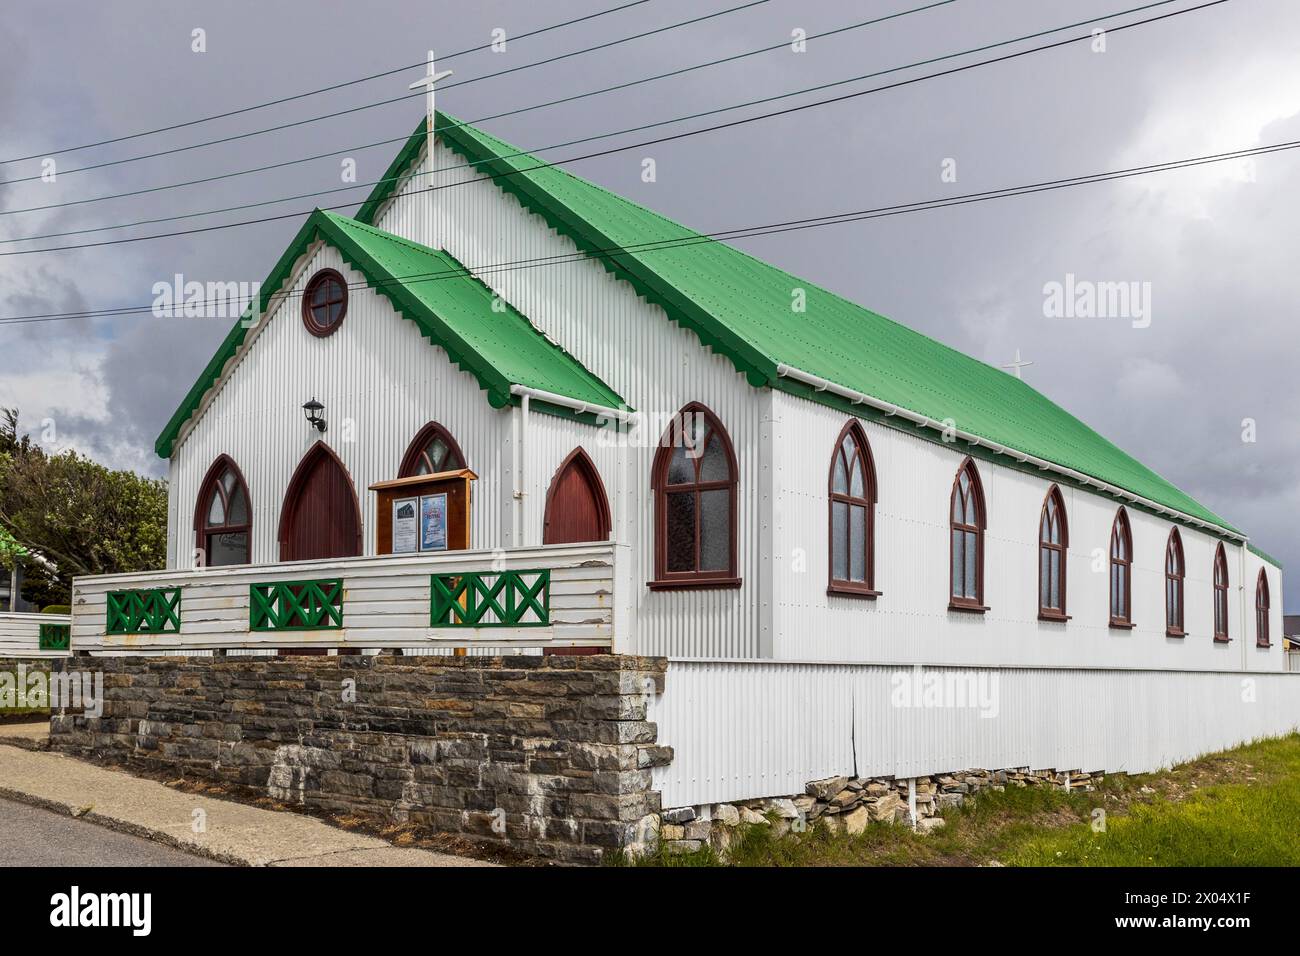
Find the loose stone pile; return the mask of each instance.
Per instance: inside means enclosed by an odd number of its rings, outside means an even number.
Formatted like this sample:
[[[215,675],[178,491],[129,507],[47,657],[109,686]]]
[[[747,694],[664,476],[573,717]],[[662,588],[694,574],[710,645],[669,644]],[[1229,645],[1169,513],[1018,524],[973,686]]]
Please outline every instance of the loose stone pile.
[[[725,856],[739,824],[770,826],[777,836],[819,825],[834,833],[860,834],[871,821],[905,825],[910,824],[909,787],[907,779],[835,776],[808,782],[802,795],[668,809],[660,813],[660,843],[667,852],[692,852],[709,845]],[[927,834],[946,825],[940,811],[958,808],[980,791],[1049,786],[1092,792],[1105,777],[1101,772],[1018,769],[992,771],[976,769],[916,778],[916,830]]]

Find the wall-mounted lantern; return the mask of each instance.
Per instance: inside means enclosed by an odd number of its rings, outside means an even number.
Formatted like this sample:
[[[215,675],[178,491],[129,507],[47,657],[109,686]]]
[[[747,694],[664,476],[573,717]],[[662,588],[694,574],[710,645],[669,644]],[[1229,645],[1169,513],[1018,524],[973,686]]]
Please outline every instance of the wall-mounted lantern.
[[[322,414],[325,406],[313,397],[309,402],[305,403],[302,407],[308,421],[318,432],[322,433],[326,432],[327,424]]]

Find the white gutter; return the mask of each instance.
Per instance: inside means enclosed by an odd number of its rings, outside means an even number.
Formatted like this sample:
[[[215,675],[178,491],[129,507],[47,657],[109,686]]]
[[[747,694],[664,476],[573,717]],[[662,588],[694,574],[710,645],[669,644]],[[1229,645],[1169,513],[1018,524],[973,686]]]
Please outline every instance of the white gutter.
[[[883,412],[888,416],[898,416],[922,426],[950,432],[969,444],[985,447],[999,454],[1011,457],[1022,463],[1033,464],[1041,470],[1057,473],[1084,485],[1155,511],[1159,514],[1176,517],[1193,526],[1212,530],[1244,544],[1249,540],[1240,534],[1191,516],[1082,473],[1009,447],[998,444],[959,429],[948,429],[941,423],[902,407],[841,386],[828,380],[785,364],[778,364],[777,369],[778,376],[792,379],[812,387],[818,391],[826,391],[849,400],[855,404],[865,405]]]
[[[613,419],[620,422],[629,420],[635,413],[625,408],[614,408],[597,404],[585,403],[564,395],[516,384],[510,387],[511,394],[523,397],[535,399],[573,410],[579,414],[589,413]]]

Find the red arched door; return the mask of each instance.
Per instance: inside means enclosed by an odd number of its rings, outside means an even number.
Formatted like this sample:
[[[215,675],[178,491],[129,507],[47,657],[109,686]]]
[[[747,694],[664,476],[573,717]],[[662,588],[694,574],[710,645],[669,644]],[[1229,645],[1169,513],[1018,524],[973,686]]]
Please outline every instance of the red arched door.
[[[610,530],[610,512],[603,485],[592,461],[582,448],[576,448],[565,460],[556,472],[547,495],[543,535],[543,544],[577,543],[608,540]]]
[[[361,554],[361,520],[356,493],[346,469],[335,453],[322,442],[317,442],[302,460],[290,482],[283,505],[279,530],[280,560],[290,561],[357,556]]]

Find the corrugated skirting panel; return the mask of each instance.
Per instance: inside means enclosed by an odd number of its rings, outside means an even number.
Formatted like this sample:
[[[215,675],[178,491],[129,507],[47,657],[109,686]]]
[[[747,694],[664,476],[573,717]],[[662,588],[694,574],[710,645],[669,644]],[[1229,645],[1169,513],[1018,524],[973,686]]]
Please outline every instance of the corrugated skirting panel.
[[[801,793],[808,781],[838,774],[906,778],[969,768],[1147,772],[1263,737],[1282,735],[1300,728],[1300,674],[1087,669],[925,667],[921,672],[892,666],[774,662],[672,660],[663,694],[654,700],[650,716],[658,725],[658,742],[674,747],[673,763],[654,772],[666,808]],[[967,689],[970,706],[957,706],[952,695],[936,706],[906,692],[933,679]]]

